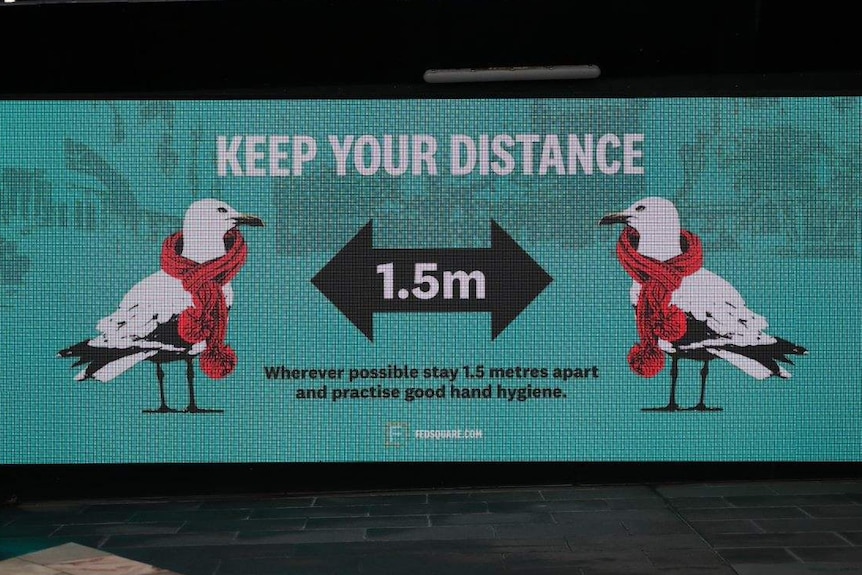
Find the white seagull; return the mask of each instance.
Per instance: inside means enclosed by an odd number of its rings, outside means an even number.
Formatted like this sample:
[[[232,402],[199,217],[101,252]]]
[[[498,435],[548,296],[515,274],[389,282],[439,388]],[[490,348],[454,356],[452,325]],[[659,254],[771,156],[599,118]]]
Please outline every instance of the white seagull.
[[[100,333],[96,337],[81,342],[59,352],[59,357],[79,359],[74,366],[87,365],[75,377],[76,381],[95,380],[108,383],[145,360],[155,363],[161,402],[160,408],[143,411],[147,413],[170,413],[179,411],[168,407],[165,396],[163,363],[186,361],[189,401],[185,413],[218,413],[222,410],[202,409],[195,402],[193,360],[207,349],[207,342],[190,343],[182,338],[178,330],[180,314],[194,306],[193,295],[183,287],[183,282],[161,269],[136,284],[124,297],[115,312],[99,321],[96,328]],[[208,263],[223,257],[230,248],[230,238],[242,237],[230,234],[238,225],[263,226],[261,218],[240,213],[224,202],[212,199],[205,199],[193,203],[185,213],[181,238],[177,244],[178,254],[195,265]],[[224,302],[229,310],[233,303],[233,291],[228,280],[221,288]]]
[[[716,274],[702,267],[693,273],[684,277],[680,285],[672,294],[670,302],[684,313],[686,329],[682,337],[672,342],[658,338],[658,347],[671,357],[671,381],[670,398],[667,406],[658,408],[644,408],[645,411],[680,411],[676,398],[676,388],[679,359],[689,359],[702,362],[700,401],[692,410],[720,412],[721,408],[706,407],[705,394],[710,360],[721,358],[756,379],[761,380],[774,376],[784,379],[791,378],[791,373],[778,363],[793,364],[787,355],[808,355],[805,348],[765,333],[768,326],[766,319],[748,309],[742,297],[732,285]],[[606,215],[599,221],[600,225],[624,224],[637,231],[636,252],[658,262],[666,262],[682,254],[680,219],[677,210],[672,201],[652,196],[636,202],[624,211]],[[638,281],[634,281],[630,291],[630,301],[637,308],[643,286]]]

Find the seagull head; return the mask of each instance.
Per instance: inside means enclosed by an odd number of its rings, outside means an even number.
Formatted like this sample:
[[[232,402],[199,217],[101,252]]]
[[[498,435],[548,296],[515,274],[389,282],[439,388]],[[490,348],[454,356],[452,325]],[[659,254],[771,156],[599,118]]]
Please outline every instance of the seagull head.
[[[678,233],[680,227],[679,216],[674,204],[667,199],[656,197],[650,197],[639,200],[623,211],[606,215],[600,220],[599,225],[625,224],[637,230],[640,236],[651,235],[663,235],[670,231]]]
[[[225,202],[213,199],[205,199],[194,202],[187,210],[184,219],[183,229],[185,237],[214,237],[219,238],[238,225],[246,225],[256,227],[264,226],[263,221],[258,217],[240,213]]]

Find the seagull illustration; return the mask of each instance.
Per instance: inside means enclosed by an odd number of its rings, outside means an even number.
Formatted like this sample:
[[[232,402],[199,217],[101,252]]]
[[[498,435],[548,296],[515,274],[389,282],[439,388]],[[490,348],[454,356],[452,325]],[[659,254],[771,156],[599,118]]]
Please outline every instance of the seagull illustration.
[[[145,360],[155,364],[161,403],[158,409],[147,410],[143,413],[176,413],[166,402],[163,364],[176,361],[185,361],[189,396],[186,413],[219,413],[223,411],[197,407],[194,390],[194,359],[198,356],[201,370],[212,379],[219,379],[233,372],[237,362],[236,353],[225,343],[229,311],[233,303],[233,291],[230,283],[246,261],[247,246],[236,226],[245,225],[259,227],[265,225],[260,218],[240,213],[222,201],[207,199],[192,203],[185,213],[182,231],[169,236],[164,242],[161,257],[161,269],[139,282],[125,295],[116,311],[97,323],[99,335],[62,350],[58,355],[63,358],[78,358],[74,366],[87,366],[74,377],[78,381],[92,380],[109,382]]]
[[[703,259],[700,239],[694,234],[681,228],[677,209],[670,200],[652,197],[640,200],[624,211],[607,215],[600,220],[599,225],[626,224],[617,246],[617,254],[621,264],[634,281],[629,295],[634,307],[640,341],[629,352],[628,361],[632,371],[643,377],[654,377],[664,368],[665,354],[671,357],[671,383],[669,403],[664,407],[644,408],[644,411],[680,411],[676,396],[679,358],[702,362],[700,399],[693,411],[721,411],[720,407],[706,407],[705,396],[710,361],[719,357],[759,381],[775,375],[786,380],[792,376],[780,363],[793,364],[787,355],[808,355],[805,348],[765,333],[768,326],[765,318],[749,310],[739,292],[724,279],[702,267]]]

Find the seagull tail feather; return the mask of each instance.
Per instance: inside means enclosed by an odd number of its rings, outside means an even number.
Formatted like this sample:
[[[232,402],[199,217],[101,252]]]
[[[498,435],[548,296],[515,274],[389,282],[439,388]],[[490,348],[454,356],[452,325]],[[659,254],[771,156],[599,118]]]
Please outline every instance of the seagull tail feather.
[[[78,367],[86,364],[86,368],[80,371],[74,376],[74,380],[78,382],[95,379],[102,382],[107,382],[122,374],[134,365],[155,354],[155,350],[145,351],[138,348],[132,348],[118,349],[101,347],[90,345],[89,341],[84,341],[69,347],[58,352],[58,356],[65,359],[76,358],[75,362],[69,367]]]
[[[78,357],[82,357],[82,354],[86,354],[87,351],[92,348],[89,346],[89,342],[90,341],[86,340],[81,342],[59,351],[57,356],[61,358]]]
[[[809,351],[803,347],[792,343],[781,338],[776,338],[776,343],[774,344],[776,352],[779,352],[783,355],[808,355]]]
[[[790,379],[793,375],[788,371],[780,366],[778,362],[794,365],[793,361],[789,360],[788,355],[807,355],[809,351],[802,347],[780,338],[775,338],[776,342],[766,345],[738,346],[729,346],[722,348],[710,348],[709,351],[714,355],[727,361],[756,379],[762,380],[772,376],[776,376],[782,379]]]

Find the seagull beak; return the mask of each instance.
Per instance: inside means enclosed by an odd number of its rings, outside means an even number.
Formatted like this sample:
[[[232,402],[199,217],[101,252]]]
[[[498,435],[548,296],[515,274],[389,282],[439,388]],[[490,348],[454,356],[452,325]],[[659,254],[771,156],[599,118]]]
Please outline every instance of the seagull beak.
[[[264,227],[265,225],[263,221],[258,217],[250,215],[241,215],[234,218],[236,225],[245,225],[253,227]]]
[[[604,216],[600,221],[598,225],[603,225],[624,224],[628,223],[630,216],[623,213],[613,213]]]

